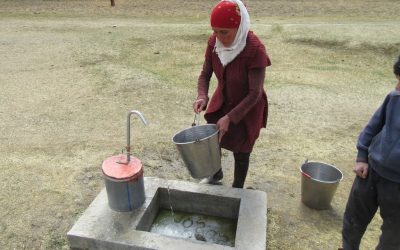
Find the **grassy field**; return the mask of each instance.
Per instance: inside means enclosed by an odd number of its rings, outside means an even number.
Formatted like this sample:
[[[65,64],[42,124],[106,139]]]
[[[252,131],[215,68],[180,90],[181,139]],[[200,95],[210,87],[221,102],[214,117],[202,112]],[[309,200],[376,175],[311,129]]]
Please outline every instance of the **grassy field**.
[[[196,81],[201,68],[206,42],[209,35],[208,15],[215,2],[192,0],[136,1],[116,0],[116,7],[110,8],[110,1],[24,0],[1,0],[0,5],[0,112],[0,249],[68,249],[66,233],[104,186],[100,167],[103,160],[119,152],[126,144],[126,113],[132,109],[140,110],[151,124],[145,128],[137,118],[132,119],[132,153],[143,161],[145,176],[194,181],[186,170],[171,140],[175,133],[189,126],[193,119],[192,103],[196,97]],[[270,103],[270,113],[267,129],[263,130],[252,155],[249,174],[245,185],[268,193],[268,249],[337,249],[341,243],[341,225],[344,209],[353,178],[352,168],[356,152],[355,145],[358,134],[388,92],[393,89],[396,82],[392,73],[392,64],[400,52],[400,2],[393,0],[371,1],[331,1],[247,0],[252,22],[252,29],[264,41],[273,64],[268,70],[265,86]],[[301,203],[299,166],[307,159],[331,163],[341,169],[344,176],[329,210],[317,211],[307,208]],[[374,249],[380,233],[380,218],[378,214],[370,226],[362,243],[362,249]],[[233,161],[231,153],[223,151],[224,186],[232,183]]]

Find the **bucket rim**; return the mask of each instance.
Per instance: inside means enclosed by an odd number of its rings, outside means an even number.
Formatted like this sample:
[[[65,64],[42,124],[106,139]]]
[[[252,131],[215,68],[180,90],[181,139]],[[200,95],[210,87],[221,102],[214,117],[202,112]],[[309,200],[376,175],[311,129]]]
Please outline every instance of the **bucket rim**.
[[[196,142],[200,142],[208,139],[214,136],[219,133],[219,131],[216,126],[216,124],[201,124],[203,125],[198,125],[187,128],[184,129],[176,133],[172,138],[172,142],[176,145],[182,145],[191,144]],[[188,130],[195,127],[200,127],[202,126],[208,126],[215,127],[216,129],[216,131],[210,135],[199,140],[195,141],[183,142],[177,142],[174,140],[176,136],[184,131]]]
[[[335,183],[339,183],[343,178],[343,172],[335,166],[334,165],[323,162],[317,161],[308,161],[304,163],[298,168],[303,176],[305,176],[310,179],[317,182],[322,183],[331,184]],[[316,179],[312,177],[303,171],[302,168],[305,165],[310,163],[317,163],[327,165],[334,168],[335,169],[340,172],[341,177],[338,179],[334,181],[325,181]]]

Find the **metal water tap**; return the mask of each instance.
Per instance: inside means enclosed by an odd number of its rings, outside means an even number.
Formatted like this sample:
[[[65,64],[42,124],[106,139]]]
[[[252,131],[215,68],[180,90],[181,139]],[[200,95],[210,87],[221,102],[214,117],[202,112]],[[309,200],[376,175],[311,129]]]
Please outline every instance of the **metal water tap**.
[[[126,145],[127,162],[124,164],[128,164],[130,161],[131,150],[130,141],[130,119],[132,114],[135,114],[139,116],[139,117],[142,121],[145,126],[149,125],[148,124],[148,123],[142,114],[142,113],[136,110],[132,110],[128,113],[127,120],[127,147]]]

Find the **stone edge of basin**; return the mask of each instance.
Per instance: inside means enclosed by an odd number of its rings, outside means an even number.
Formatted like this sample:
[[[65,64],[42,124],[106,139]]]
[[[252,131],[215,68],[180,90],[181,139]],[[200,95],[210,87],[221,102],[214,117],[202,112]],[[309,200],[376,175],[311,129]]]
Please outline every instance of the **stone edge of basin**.
[[[109,208],[106,190],[103,188],[99,194],[79,218],[67,234],[69,245],[72,249],[108,249],[112,248],[123,249],[183,249],[200,250],[205,248],[213,250],[225,249],[262,250],[266,250],[267,234],[267,195],[264,191],[233,188],[226,186],[207,185],[184,181],[176,180],[167,180],[154,177],[144,177],[146,199],[143,205],[134,211],[130,212],[116,212]],[[155,234],[150,232],[140,231],[135,229],[158,189],[159,188],[166,188],[189,192],[207,194],[217,196],[237,198],[241,199],[234,247],[224,246],[216,244]],[[118,228],[125,228],[132,230],[130,234],[118,232]]]

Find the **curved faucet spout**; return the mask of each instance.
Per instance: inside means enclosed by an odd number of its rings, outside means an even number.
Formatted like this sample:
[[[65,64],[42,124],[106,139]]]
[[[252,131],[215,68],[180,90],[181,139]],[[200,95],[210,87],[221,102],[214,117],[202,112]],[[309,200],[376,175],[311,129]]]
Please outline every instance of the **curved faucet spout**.
[[[130,125],[131,115],[134,114],[138,115],[139,117],[142,121],[145,126],[149,125],[148,124],[148,123],[142,114],[142,113],[136,110],[132,110],[128,113],[127,120],[127,145],[126,149],[127,153],[127,163],[131,162],[130,161],[131,150],[130,141]]]
[[[147,126],[148,124],[148,123],[142,114],[142,113],[136,110],[131,110],[128,114],[128,127],[130,123],[130,118],[132,114],[135,114],[139,116],[143,123],[143,124]]]

